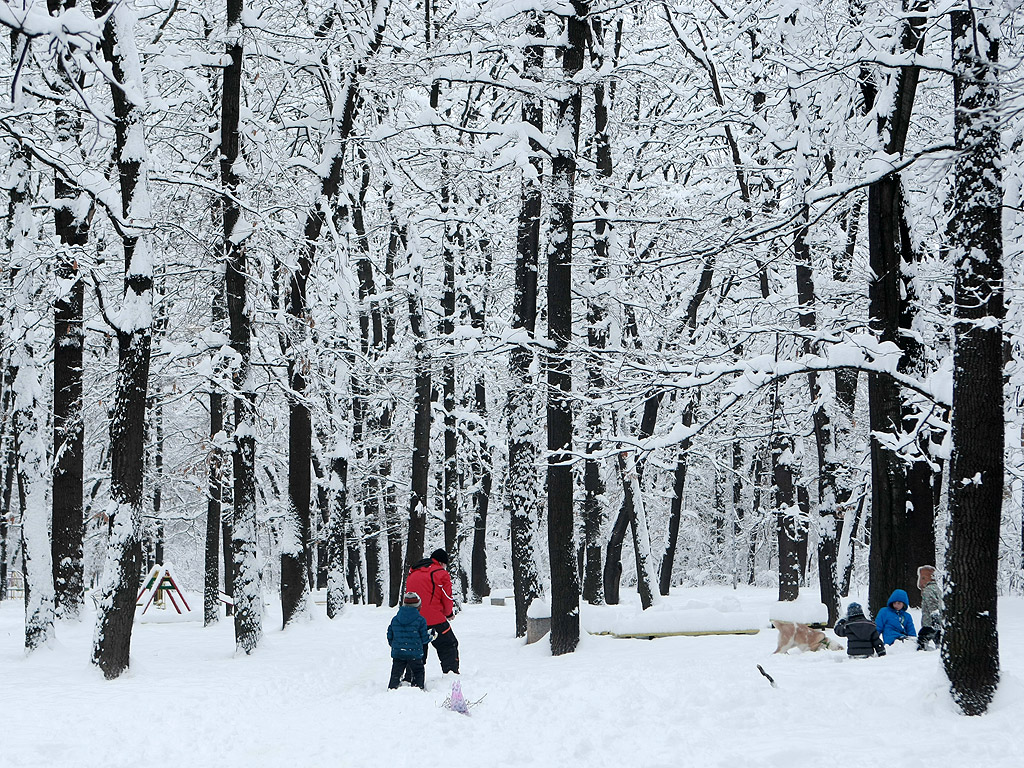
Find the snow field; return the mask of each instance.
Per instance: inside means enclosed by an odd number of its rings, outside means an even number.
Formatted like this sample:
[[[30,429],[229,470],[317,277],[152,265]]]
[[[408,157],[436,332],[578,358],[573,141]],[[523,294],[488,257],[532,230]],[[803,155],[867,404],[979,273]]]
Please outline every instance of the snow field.
[[[410,688],[386,691],[390,660],[384,633],[393,610],[351,605],[341,619],[329,622],[318,605],[310,621],[280,632],[278,603],[269,604],[264,641],[253,657],[235,656],[230,620],[205,630],[200,623],[136,624],[130,672],[110,683],[88,664],[94,616],[79,624],[58,626],[55,646],[26,657],[22,648],[23,608],[16,600],[0,604],[0,768],[137,768],[400,766],[641,766],[648,768],[687,766],[791,766],[798,761],[833,765],[859,752],[868,761],[922,762],[932,768],[1016,767],[1024,763],[1024,597],[1007,597],[999,603],[1003,683],[989,716],[969,719],[956,714],[949,699],[938,653],[919,653],[899,644],[883,659],[851,660],[838,651],[774,656],[777,633],[630,640],[584,635],[577,653],[553,659],[545,641],[528,647],[513,637],[513,606],[467,605],[453,623],[460,642],[462,688],[470,703],[486,696],[467,718],[440,707],[451,688],[430,651],[426,693]],[[767,590],[710,588],[676,590],[660,613],[738,597],[743,613],[758,613],[765,624],[775,596]],[[584,609],[584,624],[606,622],[639,609],[631,605]],[[774,690],[755,668],[761,663],[780,685]]]

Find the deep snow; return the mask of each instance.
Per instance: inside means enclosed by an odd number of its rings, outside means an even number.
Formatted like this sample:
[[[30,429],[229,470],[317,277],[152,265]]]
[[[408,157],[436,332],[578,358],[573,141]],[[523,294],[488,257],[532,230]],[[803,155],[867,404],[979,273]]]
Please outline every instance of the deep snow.
[[[57,626],[57,644],[26,657],[22,648],[23,608],[16,600],[0,604],[0,766],[216,768],[271,766],[452,766],[459,768],[514,766],[795,766],[810,760],[822,765],[856,763],[961,768],[1018,766],[1024,763],[1024,597],[1006,597],[1000,603],[1003,684],[989,715],[975,719],[958,715],[951,704],[938,653],[897,646],[885,659],[850,660],[841,652],[774,654],[777,632],[765,628],[758,634],[629,640],[586,635],[575,654],[553,659],[545,641],[528,647],[513,636],[512,606],[468,605],[453,623],[460,640],[463,691],[470,703],[487,696],[465,717],[440,707],[451,688],[432,651],[427,667],[427,690],[386,691],[390,660],[384,635],[393,610],[353,606],[336,621],[327,621],[319,604],[311,621],[279,631],[279,608],[270,601],[263,644],[252,657],[235,656],[230,620],[205,630],[200,623],[136,624],[130,672],[110,683],[88,664],[94,616],[79,624]],[[704,610],[719,604],[766,621],[775,595],[767,590],[710,588],[676,590],[657,610]],[[586,608],[583,621],[594,626],[622,621],[636,607]],[[780,686],[773,690],[755,668],[761,663]]]

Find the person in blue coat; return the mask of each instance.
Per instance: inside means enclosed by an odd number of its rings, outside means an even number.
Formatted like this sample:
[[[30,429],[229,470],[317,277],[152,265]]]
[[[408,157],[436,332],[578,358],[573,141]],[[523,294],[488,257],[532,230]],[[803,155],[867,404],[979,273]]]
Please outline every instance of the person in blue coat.
[[[397,689],[403,676],[407,671],[413,685],[422,689],[425,687],[424,646],[432,640],[425,620],[419,612],[421,600],[416,592],[408,592],[404,595],[403,603],[387,629],[387,639],[391,647],[392,667],[388,689]]]
[[[887,606],[880,609],[876,617],[876,626],[885,645],[892,645],[895,641],[917,636],[913,620],[907,610],[908,604],[908,595],[903,589],[895,589],[889,598]]]

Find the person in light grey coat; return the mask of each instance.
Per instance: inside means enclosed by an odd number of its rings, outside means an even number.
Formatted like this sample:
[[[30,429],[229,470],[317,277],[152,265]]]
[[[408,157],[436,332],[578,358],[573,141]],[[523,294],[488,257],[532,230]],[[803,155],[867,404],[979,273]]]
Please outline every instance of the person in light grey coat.
[[[921,613],[921,622],[922,628],[918,638],[918,650],[925,649],[929,641],[938,646],[941,638],[942,624],[943,601],[941,591],[935,579],[935,568],[929,564],[918,568],[918,587],[921,591],[922,596]]]

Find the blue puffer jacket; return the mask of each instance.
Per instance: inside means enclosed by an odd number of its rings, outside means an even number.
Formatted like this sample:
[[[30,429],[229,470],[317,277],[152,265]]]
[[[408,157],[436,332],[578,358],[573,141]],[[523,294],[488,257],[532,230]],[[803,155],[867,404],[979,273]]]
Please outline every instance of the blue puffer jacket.
[[[916,637],[917,633],[912,618],[906,609],[908,605],[908,595],[903,589],[896,589],[890,596],[886,607],[880,609],[876,617],[876,626],[886,645],[891,645],[898,639],[905,636]],[[903,610],[896,611],[891,605],[897,601],[902,602],[904,606]]]
[[[397,659],[414,659],[423,657],[424,647],[430,640],[426,622],[415,605],[402,605],[387,629],[387,638],[391,648],[391,657]]]

